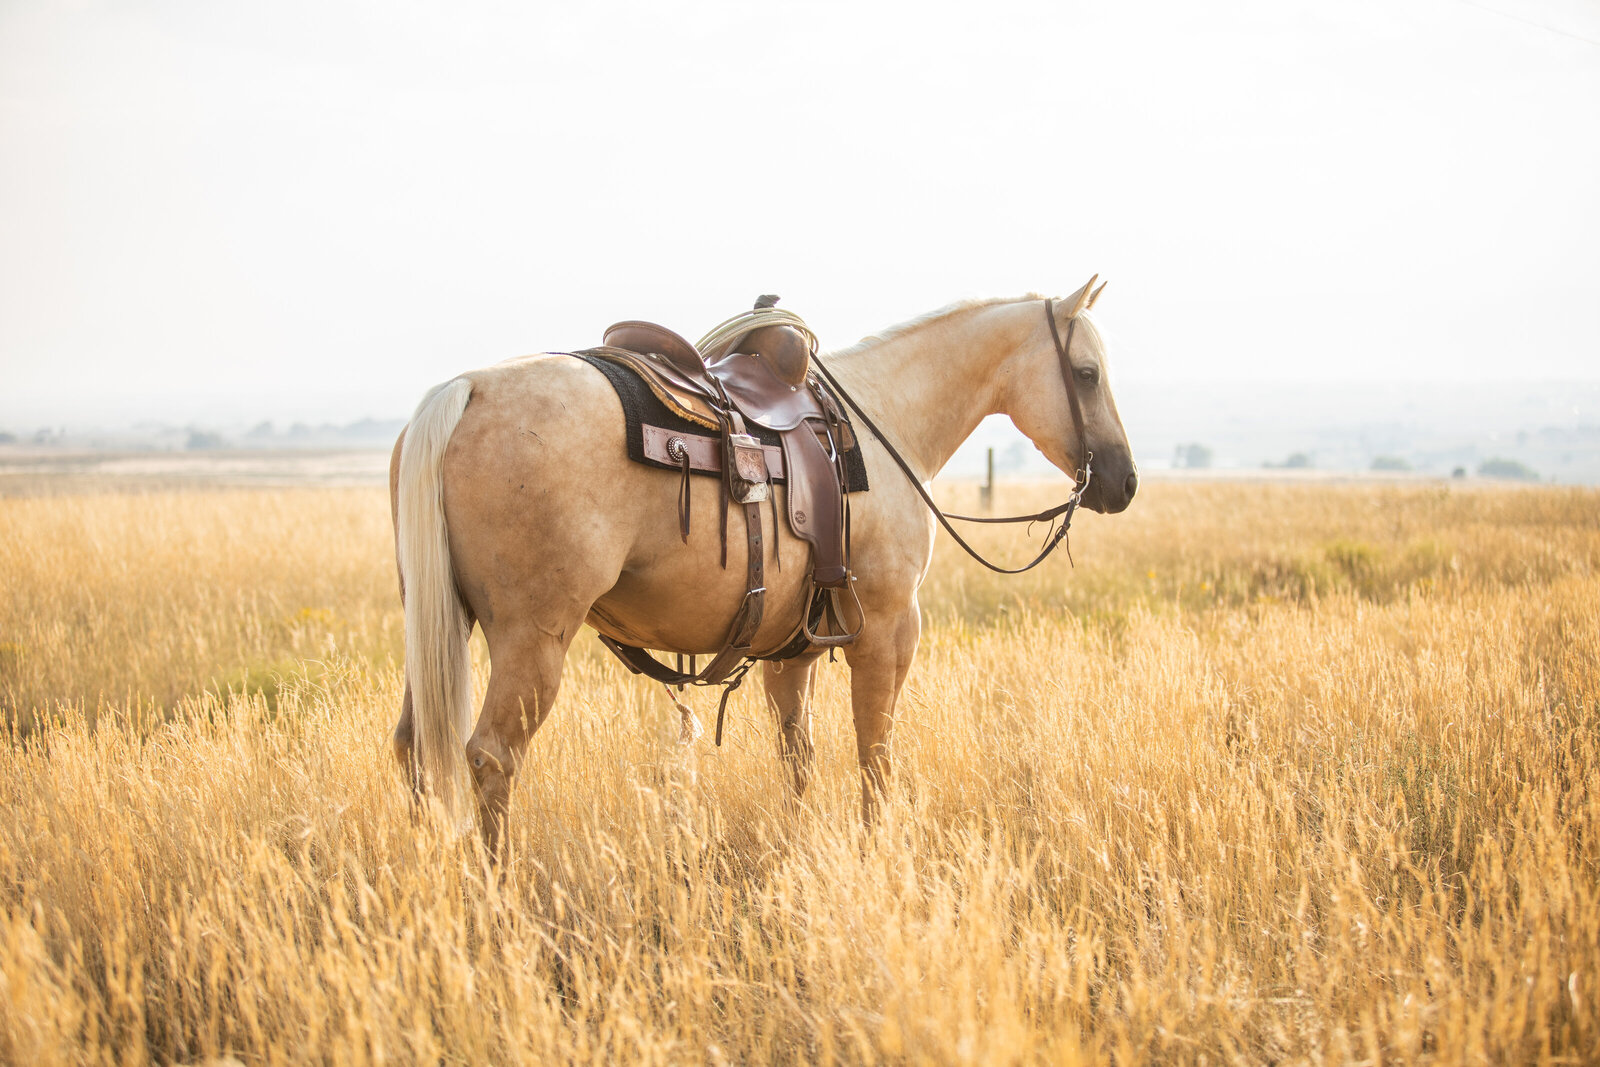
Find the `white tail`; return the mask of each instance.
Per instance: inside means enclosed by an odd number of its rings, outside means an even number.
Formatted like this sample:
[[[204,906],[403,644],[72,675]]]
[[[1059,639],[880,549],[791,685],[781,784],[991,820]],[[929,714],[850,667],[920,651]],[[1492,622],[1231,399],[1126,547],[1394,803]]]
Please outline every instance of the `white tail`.
[[[454,582],[442,497],[441,470],[445,449],[469,401],[473,383],[464,377],[435,386],[422,400],[407,428],[401,454],[397,490],[398,555],[404,594],[406,676],[411,689],[416,761],[422,785],[437,799],[452,822],[461,811],[466,785],[464,747],[472,722],[469,639],[470,623]]]

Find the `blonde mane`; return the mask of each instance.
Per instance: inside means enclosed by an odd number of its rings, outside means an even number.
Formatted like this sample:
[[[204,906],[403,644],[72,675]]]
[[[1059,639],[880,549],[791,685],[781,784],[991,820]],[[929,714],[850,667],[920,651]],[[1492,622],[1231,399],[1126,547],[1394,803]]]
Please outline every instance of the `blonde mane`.
[[[850,346],[826,353],[830,357],[849,356],[914,333],[935,323],[965,312],[998,305],[1045,299],[1043,294],[1029,293],[1019,297],[976,298],[956,302],[890,327],[878,333],[868,335]]]

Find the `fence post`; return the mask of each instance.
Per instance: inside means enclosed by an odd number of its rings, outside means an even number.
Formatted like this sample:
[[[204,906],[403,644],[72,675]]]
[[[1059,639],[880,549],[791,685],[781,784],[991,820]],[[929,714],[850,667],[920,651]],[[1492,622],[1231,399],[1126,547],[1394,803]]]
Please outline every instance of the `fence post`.
[[[994,448],[990,446],[987,450],[987,471],[985,484],[980,487],[980,508],[985,511],[992,511],[995,479]]]

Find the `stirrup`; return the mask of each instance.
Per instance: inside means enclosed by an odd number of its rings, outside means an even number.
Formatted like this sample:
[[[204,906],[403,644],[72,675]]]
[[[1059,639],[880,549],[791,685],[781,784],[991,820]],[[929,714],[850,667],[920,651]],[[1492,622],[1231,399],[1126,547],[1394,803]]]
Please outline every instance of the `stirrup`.
[[[854,631],[835,636],[820,636],[812,630],[808,611],[802,618],[801,628],[807,641],[816,647],[833,648],[849,645],[858,639],[865,625],[865,615],[854,589],[854,575],[847,572],[843,589],[849,593],[855,605],[859,623]],[[832,620],[843,629],[844,620],[837,603],[841,590],[835,586],[817,590],[818,594],[824,596],[825,609],[822,618]]]

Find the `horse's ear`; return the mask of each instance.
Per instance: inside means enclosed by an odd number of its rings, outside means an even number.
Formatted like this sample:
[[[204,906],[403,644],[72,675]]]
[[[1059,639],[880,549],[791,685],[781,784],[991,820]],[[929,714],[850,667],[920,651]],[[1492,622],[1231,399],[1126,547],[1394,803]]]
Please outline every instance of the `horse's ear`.
[[[1108,283],[1103,281],[1098,288],[1094,289],[1089,297],[1084,309],[1085,310],[1091,309]]]
[[[1069,320],[1081,314],[1092,301],[1091,294],[1098,279],[1097,273],[1079,290],[1071,310],[1067,316]]]

